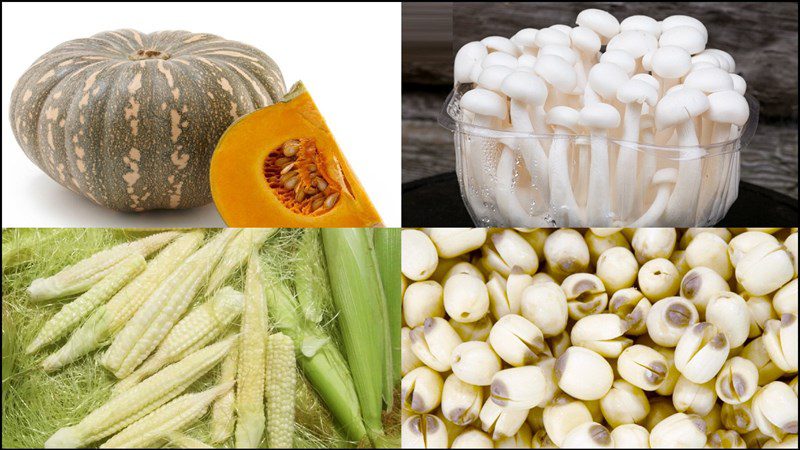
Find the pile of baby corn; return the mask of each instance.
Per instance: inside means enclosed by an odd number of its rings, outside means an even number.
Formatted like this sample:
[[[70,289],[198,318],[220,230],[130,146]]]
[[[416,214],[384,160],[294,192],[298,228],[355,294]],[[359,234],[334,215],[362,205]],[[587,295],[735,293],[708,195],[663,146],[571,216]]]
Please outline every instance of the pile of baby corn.
[[[403,448],[490,448],[494,447],[571,448],[679,448],[797,448],[797,391],[798,352],[797,229],[652,228],[630,229],[448,229],[407,229],[402,232],[403,313],[402,346]]]

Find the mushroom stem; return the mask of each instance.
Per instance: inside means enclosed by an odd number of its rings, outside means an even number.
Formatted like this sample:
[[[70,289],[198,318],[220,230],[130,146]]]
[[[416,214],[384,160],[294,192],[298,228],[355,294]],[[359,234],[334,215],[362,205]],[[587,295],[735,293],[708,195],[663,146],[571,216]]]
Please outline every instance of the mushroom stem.
[[[698,145],[698,141],[693,121],[687,120],[677,126],[678,140],[679,147],[688,147],[680,149],[681,154],[679,162],[676,186],[670,197],[664,215],[664,225],[679,225],[686,226],[693,225],[699,197],[699,191],[702,178],[702,162],[701,158],[705,152]]]
[[[635,221],[627,226],[633,228],[648,227],[659,224],[658,221],[663,214],[670,196],[672,184],[667,182],[660,182],[658,186],[655,198],[646,212]],[[674,180],[677,176],[675,168],[668,168],[660,170],[653,175],[653,181],[659,178],[670,179]]]
[[[498,211],[507,221],[506,225],[517,225],[526,227],[539,226],[535,224],[536,221],[528,214],[519,202],[519,200],[514,191],[514,171],[516,164],[515,158],[513,152],[508,148],[504,146],[497,167],[496,175],[497,179],[496,199]]]
[[[568,165],[568,152],[571,139],[566,136],[554,138],[550,148],[549,178],[550,182],[550,202],[551,210],[557,213],[560,222],[564,222],[562,226],[576,226],[585,224],[582,208],[577,204],[570,180]],[[554,133],[566,135],[569,131],[562,127],[555,127]]]
[[[628,220],[634,211],[634,206],[638,203],[637,199],[636,180],[638,157],[638,149],[636,143],[639,137],[642,104],[638,102],[629,102],[625,107],[622,138],[623,144],[619,146],[616,170],[616,193],[618,216],[622,220]]]
[[[587,215],[589,223],[604,226],[610,225],[610,191],[609,186],[610,182],[607,132],[603,129],[597,128],[591,128],[590,144],[591,152],[590,172],[587,199]]]
[[[638,200],[637,206],[639,211],[643,210],[647,197],[648,185],[649,181],[653,176],[656,170],[657,164],[657,159],[653,149],[649,149],[642,153],[642,164],[639,172],[640,182],[639,191],[637,196]],[[647,145],[654,145],[654,134],[652,126],[641,130],[641,142]]]
[[[516,142],[531,179],[535,192],[537,191],[541,194],[540,197],[546,199],[548,196],[548,175],[547,171],[548,163],[548,158],[537,138],[526,138],[517,138]],[[526,132],[530,133],[534,131],[530,118],[526,104],[518,100],[511,99],[510,104],[510,114],[513,131]],[[544,206],[544,200],[540,206]]]

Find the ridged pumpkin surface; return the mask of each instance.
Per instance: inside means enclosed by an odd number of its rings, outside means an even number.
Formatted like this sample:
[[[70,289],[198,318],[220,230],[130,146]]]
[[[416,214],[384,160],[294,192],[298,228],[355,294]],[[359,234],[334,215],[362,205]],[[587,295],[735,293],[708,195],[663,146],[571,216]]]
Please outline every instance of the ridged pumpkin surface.
[[[117,30],[63,43],[39,58],[23,75],[12,92],[10,118],[15,136],[28,157],[42,170],[59,183],[103,206],[122,211],[189,208],[210,203],[209,164],[216,143],[227,127],[242,115],[271,104],[285,96],[285,86],[280,70],[272,59],[256,48],[209,34],[198,34],[185,31],[168,31],[146,34],[131,30]]]

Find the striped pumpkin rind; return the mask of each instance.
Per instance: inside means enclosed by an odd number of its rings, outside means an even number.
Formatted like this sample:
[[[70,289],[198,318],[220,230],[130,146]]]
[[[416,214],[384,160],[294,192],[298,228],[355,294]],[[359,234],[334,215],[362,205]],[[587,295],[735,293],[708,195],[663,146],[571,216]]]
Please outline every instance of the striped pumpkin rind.
[[[12,92],[10,118],[15,137],[30,160],[57,182],[103,206],[120,211],[190,208],[210,203],[209,165],[216,143],[228,126],[242,115],[272,104],[284,96],[285,87],[281,72],[273,60],[256,48],[209,34],[169,31],[146,34],[131,30],[117,30],[66,42],[40,57],[22,76]]]

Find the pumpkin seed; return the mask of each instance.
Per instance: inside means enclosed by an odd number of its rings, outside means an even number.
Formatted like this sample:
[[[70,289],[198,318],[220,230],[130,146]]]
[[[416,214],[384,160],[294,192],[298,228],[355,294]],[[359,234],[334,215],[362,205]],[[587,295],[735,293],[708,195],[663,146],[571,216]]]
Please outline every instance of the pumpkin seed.
[[[300,142],[297,140],[291,140],[283,143],[283,152],[285,156],[290,157],[296,154],[300,147]]]
[[[308,171],[311,172],[316,172],[317,168],[315,164],[309,164],[308,167]]]
[[[290,158],[286,157],[281,157],[275,160],[275,164],[281,167],[282,167],[291,162],[293,161]]]
[[[293,189],[298,183],[298,177],[294,176],[283,183],[283,186],[288,189]]]
[[[305,198],[305,194],[306,195],[304,190],[298,190],[296,193],[295,198],[295,200],[296,202],[300,202]]]
[[[330,209],[335,205],[337,201],[339,196],[339,192],[335,192],[327,197],[325,200],[324,204],[326,209]]]
[[[315,211],[322,207],[324,202],[324,199],[320,197],[311,202],[311,207],[312,211]]]
[[[318,193],[318,190],[315,188],[311,187],[307,187],[306,189],[305,187],[305,193],[308,195],[314,195]]]
[[[316,178],[316,184],[319,189],[320,190],[324,191],[328,186],[328,184],[324,179],[320,177],[321,178]]]
[[[284,167],[283,168],[280,173],[282,174],[286,174],[287,172],[291,171],[295,164],[296,163],[292,162]]]

